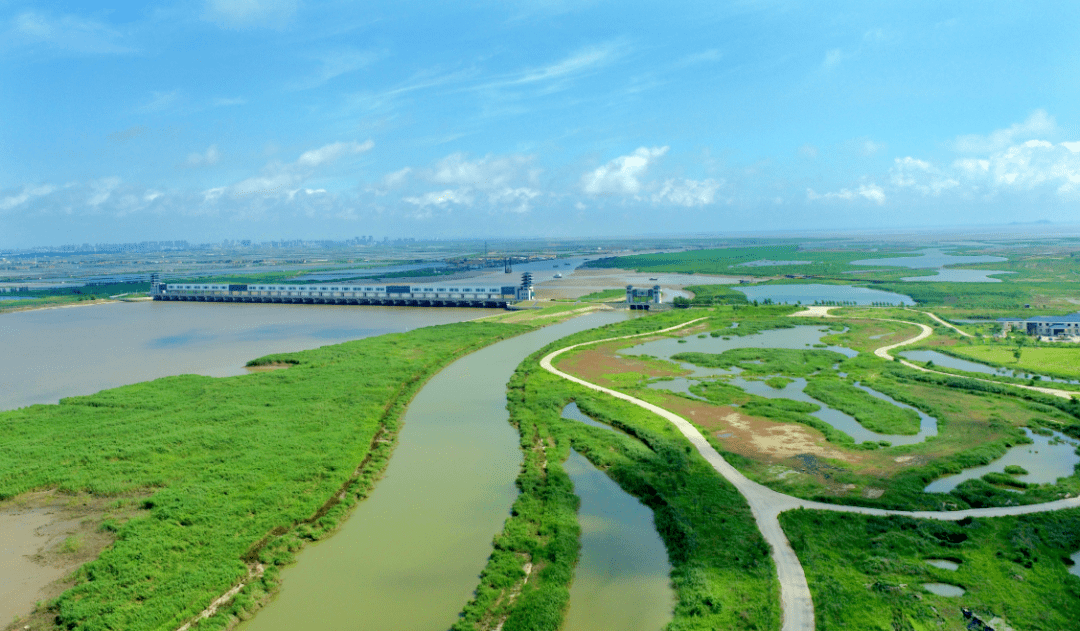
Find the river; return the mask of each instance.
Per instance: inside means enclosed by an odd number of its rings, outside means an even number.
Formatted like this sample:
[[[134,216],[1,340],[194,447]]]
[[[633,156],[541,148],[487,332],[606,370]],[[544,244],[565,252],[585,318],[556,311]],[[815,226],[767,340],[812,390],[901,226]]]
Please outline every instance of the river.
[[[492,345],[452,363],[422,388],[407,410],[398,444],[385,476],[335,535],[300,552],[297,563],[282,572],[282,590],[269,605],[241,627],[244,631],[274,631],[306,628],[335,629],[446,631],[471,596],[492,547],[492,539],[501,529],[517,493],[514,484],[521,462],[518,433],[508,422],[505,386],[518,364],[531,353],[568,334],[627,318],[627,312],[606,312],[583,316]]]

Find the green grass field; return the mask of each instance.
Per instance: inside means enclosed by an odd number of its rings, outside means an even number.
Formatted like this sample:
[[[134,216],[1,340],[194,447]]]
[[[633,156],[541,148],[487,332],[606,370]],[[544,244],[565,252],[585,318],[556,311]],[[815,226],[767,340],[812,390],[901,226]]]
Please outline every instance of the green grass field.
[[[304,541],[331,532],[350,507],[368,492],[389,458],[400,415],[415,392],[431,375],[460,355],[528,329],[524,326],[476,322],[426,328],[262,359],[259,363],[290,363],[289,369],[225,378],[182,375],[61,400],[58,405],[36,405],[0,414],[0,499],[12,498],[31,490],[48,489],[137,501],[145,510],[141,516],[116,525],[116,544],[77,571],[77,584],[46,609],[59,628],[174,630],[248,573],[245,560],[267,563],[267,573],[199,629],[225,628],[230,618],[255,606],[259,598],[274,587],[278,569]]]
[[[957,345],[949,348],[950,354],[1001,367],[1018,369],[1038,374],[1045,374],[1075,379],[1080,379],[1080,347],[1074,344],[1063,343],[1055,346],[1025,346],[1021,348],[1019,362],[1013,354],[1017,347],[1012,345],[994,344]]]
[[[925,630],[964,631],[968,628],[960,608],[970,608],[986,622],[999,616],[1015,629],[1053,631],[1075,629],[1080,616],[1080,577],[1070,575],[1063,560],[1080,548],[1080,509],[1018,517],[969,519],[956,523],[895,517],[885,518],[797,509],[780,515],[780,522],[803,566],[813,595],[818,630],[858,629],[868,631]],[[962,587],[966,593],[957,597],[939,596],[923,588],[925,583],[940,583]],[[929,559],[945,559],[960,563],[956,572],[927,564]]]

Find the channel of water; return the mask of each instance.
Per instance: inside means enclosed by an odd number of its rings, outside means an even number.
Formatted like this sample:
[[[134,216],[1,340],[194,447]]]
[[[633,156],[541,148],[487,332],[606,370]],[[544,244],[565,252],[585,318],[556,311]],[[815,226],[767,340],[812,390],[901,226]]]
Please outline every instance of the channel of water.
[[[1034,484],[1054,483],[1059,478],[1073,475],[1075,465],[1080,462],[1080,456],[1076,455],[1077,441],[1059,432],[1052,432],[1052,436],[1043,436],[1032,432],[1026,428],[1022,428],[1026,435],[1033,440],[1033,444],[1017,445],[1009,449],[1004,456],[986,465],[966,469],[960,473],[935,480],[925,487],[924,491],[930,493],[948,493],[965,480],[978,478],[990,472],[1004,473],[1005,466],[1018,465],[1027,470],[1029,474],[1012,476],[1017,480]]]
[[[937,351],[921,350],[899,352],[899,355],[909,360],[927,362],[931,361],[935,364],[944,367],[971,372],[1024,379],[1033,379],[1061,383],[1080,384],[1080,380],[1069,380],[1036,375],[1031,373],[1021,372],[1005,368],[998,368],[968,360],[957,358]]]
[[[665,547],[654,526],[652,511],[591,464],[585,457],[572,450],[564,466],[581,501],[578,516],[581,527],[581,549],[570,592],[569,607],[562,631],[659,631],[670,621],[675,600],[669,577],[671,568]]]
[[[268,631],[305,628],[336,629],[445,631],[471,596],[491,549],[492,537],[499,532],[517,493],[513,483],[521,463],[518,434],[508,422],[505,387],[517,365],[529,354],[560,337],[627,318],[626,312],[604,312],[584,316],[492,345],[450,364],[421,389],[407,410],[397,447],[384,477],[333,537],[308,547],[298,555],[297,563],[282,571],[282,588],[276,599],[240,628],[246,631]]]

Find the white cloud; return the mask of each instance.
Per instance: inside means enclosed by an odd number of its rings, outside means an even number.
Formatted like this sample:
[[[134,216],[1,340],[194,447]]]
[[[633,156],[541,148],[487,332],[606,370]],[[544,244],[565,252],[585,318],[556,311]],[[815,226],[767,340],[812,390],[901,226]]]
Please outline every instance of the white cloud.
[[[583,176],[581,182],[583,190],[590,195],[636,195],[642,188],[641,178],[652,162],[667,153],[669,146],[651,148],[641,147],[630,154],[619,157]]]
[[[519,214],[528,213],[531,209],[530,201],[540,195],[539,191],[527,187],[507,188],[489,193],[488,199],[491,204]]]
[[[203,15],[203,19],[214,23],[223,28],[240,29],[255,27],[282,28],[289,22],[297,8],[297,0],[207,0]]]
[[[416,205],[421,209],[431,206],[437,206],[441,207],[450,204],[454,204],[467,206],[471,206],[474,200],[473,196],[468,191],[451,189],[447,189],[439,192],[429,192],[419,196],[403,198],[405,202]]]
[[[327,163],[335,161],[341,157],[365,152],[374,147],[373,141],[368,140],[363,143],[358,143],[354,141],[334,143],[303,153],[298,160],[297,164],[309,167],[315,167]]]
[[[122,36],[119,31],[99,21],[72,15],[56,17],[35,11],[25,11],[13,18],[6,38],[9,43],[43,46],[56,51],[81,54],[124,54],[134,52],[132,48],[119,44]]]
[[[2,198],[0,198],[0,211],[4,211],[12,209],[25,203],[36,197],[46,196],[56,190],[56,186],[49,184],[45,184],[38,186],[24,186],[20,193]]]
[[[807,189],[807,198],[810,200],[819,200],[823,199],[856,200],[860,197],[880,205],[884,204],[886,200],[886,195],[884,190],[881,186],[872,183],[861,185],[855,190],[843,188],[840,191],[821,194],[816,193],[813,189]]]
[[[1057,128],[1055,120],[1043,110],[1039,109],[1034,111],[1024,122],[1015,124],[1005,129],[997,130],[985,136],[977,135],[965,135],[957,137],[954,143],[954,147],[959,153],[976,154],[982,154],[1002,150],[1024,138],[1053,133]]]
[[[187,165],[192,167],[209,166],[217,163],[220,157],[218,150],[216,145],[212,145],[203,153],[190,153],[187,160]]]
[[[686,207],[692,207],[713,204],[716,192],[722,187],[723,183],[713,179],[698,181],[687,179],[670,179],[665,181],[661,190],[652,196],[652,201],[656,203],[669,203]]]
[[[121,183],[121,178],[113,176],[90,182],[90,195],[87,199],[87,204],[96,207],[106,202]]]
[[[893,185],[899,188],[911,188],[927,195],[937,196],[943,191],[955,188],[961,184],[957,179],[946,174],[926,161],[920,160],[909,156],[902,158],[895,158],[893,166],[890,170],[890,180]]]
[[[534,181],[539,171],[529,168],[532,158],[528,156],[517,154],[502,156],[487,156],[471,161],[466,154],[460,152],[449,155],[438,162],[425,176],[432,181],[443,184],[465,185],[482,189],[493,189],[506,186],[511,181],[525,179]]]

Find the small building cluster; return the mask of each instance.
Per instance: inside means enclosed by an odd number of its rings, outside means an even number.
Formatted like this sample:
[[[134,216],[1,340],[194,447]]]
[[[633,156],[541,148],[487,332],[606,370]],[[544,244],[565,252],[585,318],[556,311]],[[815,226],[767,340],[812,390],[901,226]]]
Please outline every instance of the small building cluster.
[[[1080,341],[1080,312],[1062,316],[1036,316],[1024,319],[1016,318],[1001,318],[997,320],[1002,326],[1002,334],[1006,335],[1013,330],[1020,331],[1032,336],[1050,340],[1069,341]]]

